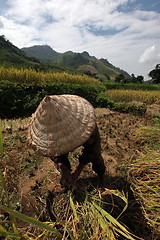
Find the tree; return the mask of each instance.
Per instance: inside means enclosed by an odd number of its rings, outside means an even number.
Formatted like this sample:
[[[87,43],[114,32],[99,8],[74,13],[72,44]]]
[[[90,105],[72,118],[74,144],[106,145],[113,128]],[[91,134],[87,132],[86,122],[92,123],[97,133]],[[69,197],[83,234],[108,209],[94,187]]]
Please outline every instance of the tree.
[[[155,68],[156,69],[152,69],[154,70],[150,71],[148,75],[152,78],[153,83],[156,84],[160,83],[160,64],[157,64]]]
[[[136,78],[134,74],[131,74],[131,77],[130,82],[135,83],[143,83],[144,79],[145,78],[141,75],[138,75]]]
[[[124,83],[125,77],[123,74],[120,74],[116,76],[115,81],[116,82],[120,83]]]
[[[136,82],[139,83],[143,83],[144,79],[144,78],[142,75],[138,75],[136,79]]]

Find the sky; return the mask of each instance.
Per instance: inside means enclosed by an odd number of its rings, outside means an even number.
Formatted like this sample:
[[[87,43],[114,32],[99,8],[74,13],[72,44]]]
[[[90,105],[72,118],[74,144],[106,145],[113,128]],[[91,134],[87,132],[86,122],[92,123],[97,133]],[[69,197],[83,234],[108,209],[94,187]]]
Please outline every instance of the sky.
[[[6,39],[19,48],[46,44],[52,47],[57,52],[63,53],[67,51],[80,52],[86,51],[92,56],[106,59],[115,66],[120,68],[126,71],[130,74],[143,75],[146,81],[149,78],[148,73],[155,68],[156,64],[160,63],[160,4],[159,0],[22,0],[0,0],[0,35],[4,35]]]

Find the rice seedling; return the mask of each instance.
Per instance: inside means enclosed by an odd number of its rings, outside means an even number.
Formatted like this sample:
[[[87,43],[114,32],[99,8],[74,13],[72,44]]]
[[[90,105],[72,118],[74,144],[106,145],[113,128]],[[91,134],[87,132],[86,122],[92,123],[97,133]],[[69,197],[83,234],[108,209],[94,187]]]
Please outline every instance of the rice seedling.
[[[122,90],[118,89],[116,90],[107,90],[106,92],[106,96],[113,100],[113,101],[118,102],[140,102],[148,105],[149,104],[153,104],[159,101],[160,101],[160,91],[152,91],[134,90]]]

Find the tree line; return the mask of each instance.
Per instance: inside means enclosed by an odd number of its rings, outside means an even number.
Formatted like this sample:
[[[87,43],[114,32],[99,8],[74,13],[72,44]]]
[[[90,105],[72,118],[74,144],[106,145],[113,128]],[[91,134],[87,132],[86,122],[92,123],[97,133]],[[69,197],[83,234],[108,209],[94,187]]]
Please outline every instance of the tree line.
[[[123,74],[119,74],[117,77],[116,75],[115,82],[120,83],[126,84],[127,83],[143,83],[144,81],[144,77],[142,75],[138,75],[137,78],[133,73],[130,78],[126,78]],[[156,69],[151,70],[148,75],[150,78],[151,76],[151,78],[150,82],[154,84],[156,84],[160,83],[160,64],[157,64],[155,68]]]

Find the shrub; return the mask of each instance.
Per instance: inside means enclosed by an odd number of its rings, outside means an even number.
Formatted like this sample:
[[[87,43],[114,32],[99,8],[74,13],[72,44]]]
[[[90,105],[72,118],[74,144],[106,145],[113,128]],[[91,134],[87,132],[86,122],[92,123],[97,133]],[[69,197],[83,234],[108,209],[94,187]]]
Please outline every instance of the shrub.
[[[97,102],[97,106],[103,108],[114,108],[115,104],[115,102],[105,96],[105,95],[103,92],[99,94],[96,100]]]
[[[131,113],[135,115],[144,115],[147,109],[147,107],[143,105],[136,105],[135,103],[131,103],[119,102],[121,103],[115,102],[107,97],[106,96],[104,92],[103,92],[99,94],[97,98],[97,105],[98,107],[107,108],[124,113]]]
[[[131,90],[142,90],[155,91],[153,90],[157,91],[155,90],[159,91],[160,89],[160,84],[148,84],[150,83],[137,84],[133,83],[125,84],[118,83],[107,81],[108,82],[103,82],[103,84],[107,90],[116,89],[114,90],[118,89]]]
[[[124,113],[132,113],[134,115],[144,115],[146,113],[147,107],[142,105],[139,105],[141,106],[134,104],[136,103],[128,103],[130,104],[123,102],[119,103],[115,103],[114,108],[113,106],[113,110],[118,111]]]
[[[34,85],[30,84],[13,82],[5,81],[0,81],[0,97],[1,101],[0,116],[2,118],[12,118],[23,117],[31,115],[35,110],[39,103],[43,98],[43,97],[47,95],[62,94],[73,94],[78,95],[87,99],[94,107],[97,106],[96,98],[100,92],[104,89],[102,85],[87,84],[59,83],[47,83]]]

